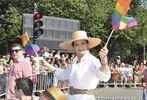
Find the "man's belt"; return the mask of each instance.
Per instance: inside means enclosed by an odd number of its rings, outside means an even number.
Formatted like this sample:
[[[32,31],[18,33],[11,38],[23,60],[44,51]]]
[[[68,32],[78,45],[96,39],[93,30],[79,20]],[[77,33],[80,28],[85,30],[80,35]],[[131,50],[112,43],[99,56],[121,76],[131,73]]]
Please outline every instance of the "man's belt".
[[[70,95],[81,94],[86,94],[91,95],[92,93],[92,89],[78,89],[71,86],[69,88],[69,93]]]

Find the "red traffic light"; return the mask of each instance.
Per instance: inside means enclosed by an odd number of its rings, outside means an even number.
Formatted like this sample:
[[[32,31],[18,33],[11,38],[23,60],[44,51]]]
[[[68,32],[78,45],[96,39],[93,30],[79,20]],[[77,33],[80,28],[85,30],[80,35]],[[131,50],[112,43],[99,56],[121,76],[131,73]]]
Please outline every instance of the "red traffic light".
[[[41,19],[43,16],[44,15],[40,12],[35,12],[34,15],[34,19],[33,32],[33,38],[37,38],[43,34],[44,32],[43,28],[42,30],[43,22]]]
[[[43,16],[43,14],[39,12],[37,12],[36,14],[35,12],[34,19],[37,20],[38,20],[42,18]]]

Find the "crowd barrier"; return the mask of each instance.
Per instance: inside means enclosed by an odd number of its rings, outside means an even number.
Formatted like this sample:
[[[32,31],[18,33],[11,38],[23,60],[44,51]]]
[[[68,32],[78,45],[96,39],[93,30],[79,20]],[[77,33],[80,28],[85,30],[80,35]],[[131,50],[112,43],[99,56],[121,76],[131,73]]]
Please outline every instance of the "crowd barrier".
[[[34,84],[33,89],[34,87],[34,91],[40,90],[44,90],[52,86],[53,84],[53,73],[47,72],[40,72],[40,74],[34,75],[33,75],[32,79]],[[6,94],[7,82],[7,74],[5,73],[1,73],[0,76],[0,97]]]
[[[5,95],[6,91],[7,80],[6,77],[7,76],[6,73],[1,73],[0,76],[0,96],[1,96]]]
[[[53,73],[47,72],[40,72],[40,74],[34,75],[32,78],[34,85],[34,91],[40,90],[44,90],[52,86],[53,86],[53,77],[54,77]]]

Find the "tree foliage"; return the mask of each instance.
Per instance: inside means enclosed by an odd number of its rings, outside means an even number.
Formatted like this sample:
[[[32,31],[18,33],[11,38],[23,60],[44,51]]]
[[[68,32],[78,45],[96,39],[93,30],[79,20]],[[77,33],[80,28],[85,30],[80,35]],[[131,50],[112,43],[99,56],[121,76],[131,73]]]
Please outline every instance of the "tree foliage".
[[[111,22],[111,18],[113,11],[115,8],[116,0],[34,0],[37,4],[39,8],[39,9],[44,15],[48,16],[52,16],[66,18],[75,19],[80,20],[81,24],[81,30],[85,30],[92,33],[94,37],[98,37],[101,38],[102,42],[101,46],[99,46],[93,49],[93,53],[95,53],[99,51],[99,49],[103,47],[112,29]],[[132,59],[138,57],[136,58],[142,59],[143,57],[143,45],[147,43],[147,16],[147,10],[140,7],[140,0],[132,0],[130,8],[126,16],[132,16],[136,18],[138,22],[138,25],[125,30],[119,31],[115,30],[111,39],[110,40],[108,47],[109,51],[109,57],[113,57],[114,56],[119,55],[126,59],[132,60]],[[3,29],[2,27],[0,30],[0,44],[2,44],[3,40],[7,40],[14,41],[12,37],[15,39],[21,34],[22,30],[22,22],[21,18],[23,13],[33,13],[33,0],[6,0],[9,2],[8,5],[7,9],[5,9],[5,13],[6,18],[5,22],[8,24],[7,28]],[[1,1],[5,2],[7,1],[3,0]]]

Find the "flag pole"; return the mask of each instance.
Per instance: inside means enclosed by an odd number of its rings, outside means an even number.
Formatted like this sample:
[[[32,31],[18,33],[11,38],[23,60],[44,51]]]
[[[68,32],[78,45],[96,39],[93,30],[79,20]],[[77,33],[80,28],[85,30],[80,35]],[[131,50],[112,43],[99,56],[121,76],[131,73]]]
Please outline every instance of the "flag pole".
[[[114,31],[114,28],[113,28],[107,40],[107,42],[106,42],[104,47],[107,47],[109,41]]]

